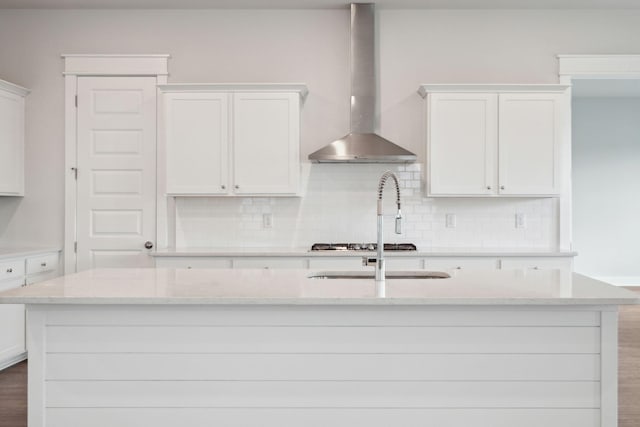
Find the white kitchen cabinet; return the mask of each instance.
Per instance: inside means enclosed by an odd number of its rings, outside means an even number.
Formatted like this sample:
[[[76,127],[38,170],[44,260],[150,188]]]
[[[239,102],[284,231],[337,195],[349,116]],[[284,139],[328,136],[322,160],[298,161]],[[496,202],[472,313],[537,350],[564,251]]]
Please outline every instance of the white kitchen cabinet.
[[[0,80],[0,196],[24,196],[24,139],[25,117],[25,98],[29,91],[19,86]]]
[[[359,256],[341,257],[318,257],[310,258],[309,263],[309,269],[318,271],[322,270],[341,271],[374,271],[374,265],[364,266],[362,259],[364,255]],[[422,270],[424,263],[422,258],[416,257],[406,257],[385,256],[386,269],[390,271],[405,270]],[[375,258],[375,255],[371,255],[370,258]]]
[[[498,118],[497,95],[480,93],[436,93],[428,95],[428,152],[427,156],[428,168],[428,186],[430,195],[451,195],[455,194],[476,195],[490,195],[496,193],[497,169],[497,144]]]
[[[31,254],[0,259],[0,291],[3,291],[27,285],[52,278],[58,275],[59,267],[59,251],[47,251],[40,253],[31,253]],[[25,310],[24,305],[2,305],[0,307],[0,370],[26,358],[25,335]]]
[[[191,256],[187,257],[156,257],[155,262],[157,268],[185,268],[189,269],[194,268],[232,268],[232,260],[229,258]]]
[[[166,172],[167,192],[181,194],[228,194],[228,137],[229,133],[228,122],[228,93],[208,92],[206,93],[166,93],[163,99],[166,149]]]
[[[427,258],[425,262],[425,268],[430,271],[465,270],[494,270],[498,269],[498,259],[494,257],[435,257],[431,258]]]
[[[163,95],[163,123],[160,133],[163,142],[166,167],[166,193],[174,195],[254,196],[294,196],[299,192],[300,170],[300,102],[307,89],[301,85],[160,85]]]
[[[505,257],[500,260],[500,268],[505,270],[510,269],[539,269],[543,270],[554,269],[573,270],[573,257]]]
[[[551,195],[558,194],[560,190],[560,154],[563,120],[563,103],[564,95],[553,93],[505,93],[499,95],[498,158],[499,195]]]
[[[241,258],[235,258],[232,260],[233,268],[238,269],[253,269],[257,268],[262,269],[306,269],[308,265],[306,258],[294,257],[243,257]]]
[[[25,344],[25,310],[24,305],[18,304],[0,305],[0,370],[20,360],[24,359],[24,355],[26,351]],[[3,277],[0,281],[0,291],[10,290],[24,285],[24,259],[15,260],[3,261],[0,265],[0,276],[10,276],[9,280]],[[9,269],[15,271],[20,268],[22,264],[22,276],[18,278],[13,277]]]
[[[297,93],[235,93],[233,101],[233,192],[239,195],[272,194],[294,195],[298,192],[300,171],[299,140],[300,131],[299,126],[300,98]]]
[[[560,191],[560,156],[567,104],[564,93],[566,85],[422,85],[419,92],[427,99],[427,192],[429,196],[549,196],[558,195]]]

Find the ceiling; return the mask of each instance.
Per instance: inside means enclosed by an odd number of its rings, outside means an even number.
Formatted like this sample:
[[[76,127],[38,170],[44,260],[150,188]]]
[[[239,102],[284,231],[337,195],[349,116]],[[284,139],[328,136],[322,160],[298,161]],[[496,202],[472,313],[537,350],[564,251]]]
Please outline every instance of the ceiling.
[[[0,0],[0,9],[214,9],[218,8],[223,9],[344,9],[351,2],[343,0]],[[379,0],[373,1],[379,8],[418,9],[640,9],[640,1],[636,0]]]
[[[574,79],[572,82],[572,96],[580,98],[607,97],[614,97],[635,98],[640,97],[640,79]]]

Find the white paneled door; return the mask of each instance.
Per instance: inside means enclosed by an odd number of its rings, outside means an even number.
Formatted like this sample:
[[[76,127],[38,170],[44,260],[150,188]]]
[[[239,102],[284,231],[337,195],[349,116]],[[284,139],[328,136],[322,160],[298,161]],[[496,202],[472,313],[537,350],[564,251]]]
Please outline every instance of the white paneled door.
[[[79,77],[77,81],[77,158],[78,169],[77,184],[77,271],[105,267],[146,267],[154,264],[144,243],[155,242],[156,151],[156,77]]]

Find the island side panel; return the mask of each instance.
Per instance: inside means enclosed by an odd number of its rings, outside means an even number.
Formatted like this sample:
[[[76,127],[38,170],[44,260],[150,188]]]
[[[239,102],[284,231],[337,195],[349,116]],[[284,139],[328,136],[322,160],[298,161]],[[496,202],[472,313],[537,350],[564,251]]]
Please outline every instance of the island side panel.
[[[30,418],[29,427],[154,425],[158,427],[179,425],[200,426],[292,425],[319,426],[423,426],[426,419],[433,425],[491,427],[504,425],[581,427],[614,426],[600,422],[605,416],[601,408],[602,321],[607,317],[600,308],[559,307],[285,306],[66,306],[30,307],[30,342],[40,339],[35,355],[39,390],[30,388],[30,404],[40,405],[41,418]]]
[[[46,402],[45,393],[46,357],[46,316],[48,311],[46,306],[42,306],[26,305],[26,345],[28,353],[28,411],[27,415],[29,427],[44,427],[46,424]]]
[[[601,312],[601,424],[603,427],[614,426],[618,426],[618,312],[617,307],[609,310]]]

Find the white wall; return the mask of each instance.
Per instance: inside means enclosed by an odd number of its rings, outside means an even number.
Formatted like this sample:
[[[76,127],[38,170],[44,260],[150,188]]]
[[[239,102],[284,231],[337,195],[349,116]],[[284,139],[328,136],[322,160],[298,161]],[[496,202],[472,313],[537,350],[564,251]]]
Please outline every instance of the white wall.
[[[0,199],[0,243],[19,243],[61,244],[63,237],[63,201],[64,153],[62,53],[170,53],[170,82],[217,82],[246,81],[307,82],[311,93],[303,109],[301,157],[348,131],[348,37],[349,15],[348,10],[286,10],[266,11],[250,10],[76,11],[0,10],[0,77],[32,89],[27,106],[27,159],[26,196],[24,200]],[[557,62],[555,55],[559,53],[637,53],[640,49],[640,11],[487,11],[379,10],[381,133],[418,154],[424,163],[424,145],[422,139],[421,100],[415,92],[420,83],[465,82],[545,83],[557,81]]]
[[[638,245],[640,241],[640,98],[575,98],[573,102],[573,216],[574,246],[579,254],[575,260],[575,271],[596,277],[613,278],[615,282],[640,284],[640,253]]]
[[[63,241],[64,201],[64,86],[62,53],[171,53],[169,82],[306,82],[310,91],[302,122],[303,136],[303,154],[308,154],[310,146],[319,146],[331,139],[342,135],[348,130],[348,42],[349,15],[347,10],[265,11],[248,10],[78,11],[72,10],[44,11],[0,10],[0,77],[33,90],[27,100],[26,165],[26,195],[23,201],[0,198],[0,242],[5,244],[23,242],[61,245]]]

